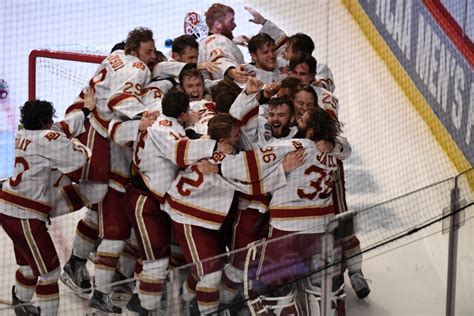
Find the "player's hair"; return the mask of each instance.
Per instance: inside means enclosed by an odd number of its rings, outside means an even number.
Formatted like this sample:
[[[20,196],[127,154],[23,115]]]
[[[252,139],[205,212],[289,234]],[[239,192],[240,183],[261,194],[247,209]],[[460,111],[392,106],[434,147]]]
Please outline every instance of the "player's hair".
[[[295,53],[289,62],[289,68],[288,66],[289,71],[293,71],[298,65],[303,64],[307,64],[309,69],[310,74],[315,74],[316,72],[317,63],[316,59],[312,56],[306,53],[300,52]]]
[[[234,81],[228,79],[224,79],[219,81],[218,82],[215,86],[211,88],[211,95],[213,100],[216,101],[217,98],[219,94],[226,92],[232,92],[236,95],[240,94],[242,90]]]
[[[271,98],[268,103],[268,109],[271,110],[272,110],[280,106],[285,105],[289,108],[290,115],[293,115],[294,113],[294,106],[291,100],[287,98],[281,97],[273,97],[275,98]]]
[[[288,77],[281,81],[281,88],[286,88],[290,89],[298,84],[301,84],[301,82],[298,78]]]
[[[215,22],[218,21],[222,23],[224,22],[224,19],[227,13],[235,14],[234,10],[230,7],[220,3],[213,3],[209,9],[205,12],[207,26],[211,29],[213,28]]]
[[[323,109],[319,107],[315,107],[307,110],[308,119],[306,122],[306,128],[310,128],[313,130],[313,134],[310,139],[314,141],[325,140],[334,142],[335,137],[341,133],[341,125],[339,121],[334,118],[328,113]]]
[[[180,55],[182,54],[187,47],[195,48],[197,50],[199,49],[199,45],[198,43],[192,35],[181,35],[173,40],[172,48],[172,52],[174,52]]]
[[[162,61],[167,61],[167,59],[166,55],[162,52],[158,50],[155,50],[156,58],[157,63],[164,62]]]
[[[28,130],[40,130],[44,128],[44,125],[52,123],[56,112],[51,102],[40,100],[31,100],[24,103],[24,105],[20,108],[21,116],[20,121],[24,128]]]
[[[316,92],[312,86],[310,85],[306,85],[301,83],[291,87],[289,93],[289,97],[294,103],[295,95],[302,91],[305,91],[313,95],[315,106],[317,106],[318,102],[318,97]]]
[[[224,92],[219,94],[215,99],[214,101],[216,105],[216,111],[219,113],[228,113],[231,107],[235,100],[238,96],[235,92],[229,91],[228,92]]]
[[[232,129],[239,126],[239,121],[227,113],[218,113],[208,121],[208,130],[207,132],[210,138],[218,141],[223,138],[226,138],[230,137]]]
[[[287,45],[291,46],[293,54],[294,53],[299,52],[303,52],[308,54],[308,56],[312,54],[315,48],[314,42],[311,38],[311,37],[306,34],[302,33],[297,33],[287,38]]]
[[[254,36],[249,40],[248,45],[249,54],[256,53],[257,49],[264,47],[264,45],[268,44],[273,46],[275,45],[275,41],[268,34],[264,33],[258,33],[258,34]]]
[[[204,78],[202,74],[198,69],[194,68],[187,68],[189,69],[184,69],[180,72],[179,77],[179,82],[181,87],[183,87],[183,86],[185,79],[190,78],[201,78],[201,79],[204,85]]]
[[[302,83],[298,78],[288,77],[284,79],[281,82],[280,90],[283,88],[284,88],[288,89],[286,95],[285,93],[284,97],[289,98],[290,94],[290,91],[297,85]],[[279,91],[279,94],[280,96],[280,92]]]
[[[144,27],[138,27],[129,32],[129,33],[125,42],[125,44],[124,48],[125,54],[130,54],[134,52],[138,53],[140,46],[141,43],[145,43],[151,40],[153,40],[153,34],[152,30]]]
[[[168,117],[172,117],[177,119],[183,113],[188,112],[189,108],[189,97],[183,92],[177,89],[170,89],[164,96],[162,100],[162,113]]]
[[[125,42],[123,41],[120,42],[115,44],[112,48],[110,52],[111,53],[112,53],[117,50],[124,50],[125,46]]]

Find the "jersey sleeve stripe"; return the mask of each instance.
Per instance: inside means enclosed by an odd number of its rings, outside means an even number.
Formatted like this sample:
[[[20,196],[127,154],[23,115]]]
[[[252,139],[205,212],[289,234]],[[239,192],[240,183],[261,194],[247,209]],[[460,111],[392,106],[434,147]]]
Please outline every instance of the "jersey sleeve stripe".
[[[74,111],[76,111],[82,109],[84,106],[84,102],[78,102],[71,105],[66,109],[65,113],[66,115]]]
[[[188,141],[187,139],[182,139],[178,141],[176,147],[176,159],[177,165],[181,167],[185,167],[187,165],[185,160],[186,158],[187,153]]]
[[[76,211],[80,209],[85,206],[85,202],[84,201],[80,195],[76,190],[75,186],[71,184],[72,185],[67,185],[61,188],[62,191],[64,196],[68,202],[68,203],[71,208],[71,212]]]
[[[258,160],[255,154],[255,151],[251,150],[245,152],[245,158],[247,171],[249,178],[250,182],[252,182],[252,193],[253,195],[257,195],[262,194],[262,190],[260,181],[260,176],[259,169]]]
[[[64,132],[67,138],[70,138],[72,134],[71,134],[69,125],[64,121],[60,121],[59,124],[61,128]]]
[[[117,129],[120,127],[121,123],[122,122],[118,122],[114,123],[111,129],[110,136],[110,138],[114,141],[115,141],[115,137]]]
[[[246,125],[249,121],[258,115],[259,111],[259,106],[257,106],[255,107],[245,115],[241,121],[242,126],[243,125]]]
[[[109,109],[113,112],[114,111],[114,107],[118,106],[120,103],[128,99],[134,99],[138,102],[139,102],[138,98],[134,95],[125,93],[123,93],[114,97],[110,100],[109,100],[107,105]]]
[[[48,215],[52,208],[50,205],[43,203],[24,197],[14,194],[8,192],[3,189],[0,193],[0,199],[5,201],[19,206],[20,207],[26,208],[45,217]]]
[[[168,195],[167,197],[167,201],[172,208],[180,212],[203,221],[216,225],[216,229],[219,229],[221,225],[225,220],[225,216],[213,213],[188,205],[183,204],[176,200],[172,197]]]

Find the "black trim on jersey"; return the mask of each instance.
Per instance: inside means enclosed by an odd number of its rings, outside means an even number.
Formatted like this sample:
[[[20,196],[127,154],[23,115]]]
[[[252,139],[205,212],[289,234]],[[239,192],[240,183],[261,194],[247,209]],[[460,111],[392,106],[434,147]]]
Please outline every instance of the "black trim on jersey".
[[[170,77],[160,78],[156,77],[152,79],[151,82],[163,81],[166,80],[172,83],[173,87],[173,88],[177,86],[178,86],[178,84],[174,78]]]

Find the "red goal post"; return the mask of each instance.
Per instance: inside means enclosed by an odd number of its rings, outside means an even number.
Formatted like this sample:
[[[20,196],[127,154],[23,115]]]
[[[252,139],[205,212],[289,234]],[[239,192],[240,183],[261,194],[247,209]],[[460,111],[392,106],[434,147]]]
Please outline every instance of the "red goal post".
[[[58,51],[54,50],[32,50],[29,55],[28,78],[28,96],[29,100],[40,98],[53,102],[59,115],[63,114],[61,110],[71,104],[84,86],[86,86],[98,65],[107,57],[106,55],[90,53]]]

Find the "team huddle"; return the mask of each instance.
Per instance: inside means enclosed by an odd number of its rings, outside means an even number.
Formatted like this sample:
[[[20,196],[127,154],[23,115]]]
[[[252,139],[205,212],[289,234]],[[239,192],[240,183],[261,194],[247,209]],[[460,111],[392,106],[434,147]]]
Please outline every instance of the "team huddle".
[[[13,242],[17,265],[16,282],[12,289],[12,302],[16,315],[57,315],[59,306],[59,279],[95,309],[104,313],[122,313],[112,299],[127,297],[127,309],[144,316],[164,313],[163,298],[170,268],[192,263],[191,269],[180,269],[180,294],[188,314],[247,313],[263,315],[319,315],[318,299],[305,307],[298,290],[316,298],[321,281],[314,277],[299,286],[280,286],[297,283],[290,274],[268,275],[260,278],[263,296],[251,297],[245,282],[248,260],[247,251],[227,253],[266,239],[262,264],[268,267],[293,256],[310,270],[320,259],[320,240],[328,220],[346,210],[343,163],[351,154],[350,143],[341,135],[334,81],[330,68],[313,57],[314,43],[308,35],[301,33],[288,36],[273,23],[251,8],[245,8],[252,16],[251,22],[262,25],[259,33],[251,38],[234,36],[234,9],[216,2],[203,15],[191,11],[185,18],[185,34],[174,39],[170,57],[156,50],[152,30],[141,27],[132,30],[125,41],[115,46],[74,102],[67,109],[63,121],[53,123],[55,111],[50,101],[28,100],[21,109],[21,128],[15,137],[15,175],[4,182],[0,191],[0,224]],[[50,220],[84,208],[86,212],[77,225],[71,256],[62,269],[47,226]],[[360,241],[353,235],[341,244],[351,283],[359,299],[371,292],[361,272]],[[335,277],[332,294],[339,303],[343,300],[343,277]],[[243,296],[251,301],[243,310],[230,312],[224,308]],[[94,282],[90,276],[85,263],[92,257],[95,267]],[[239,45],[247,46],[252,60],[246,63]],[[345,307],[335,304],[332,311],[341,315]],[[119,282],[134,278],[136,282]]]

